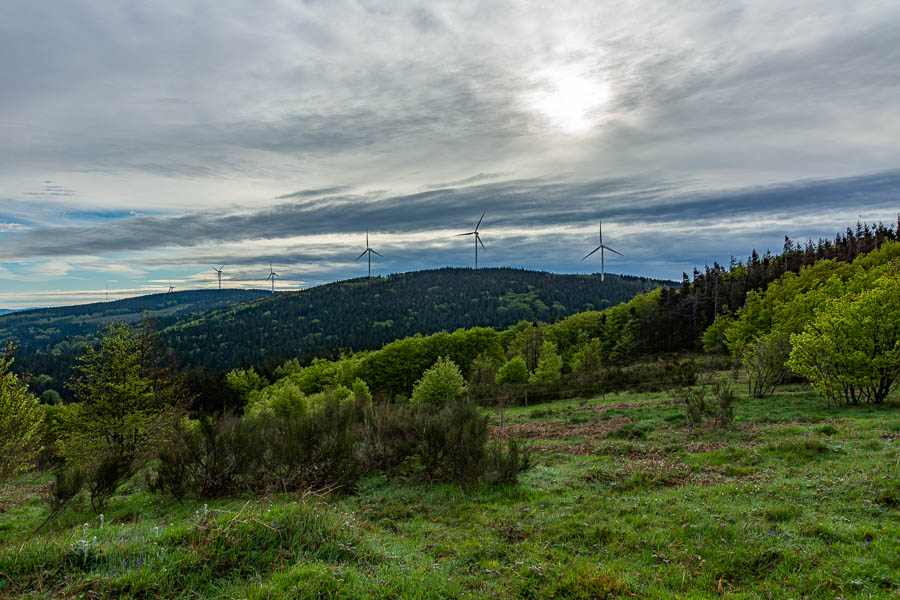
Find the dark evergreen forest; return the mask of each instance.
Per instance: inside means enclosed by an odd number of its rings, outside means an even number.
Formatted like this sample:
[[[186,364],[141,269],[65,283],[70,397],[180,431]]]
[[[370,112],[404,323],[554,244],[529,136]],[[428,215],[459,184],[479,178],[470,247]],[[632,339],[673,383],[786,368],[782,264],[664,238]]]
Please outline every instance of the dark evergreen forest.
[[[290,358],[298,358],[303,362],[315,357],[331,358],[343,352],[376,349],[389,342],[412,335],[482,326],[504,329],[522,320],[549,322],[586,310],[600,310],[631,299],[638,293],[674,283],[638,277],[610,275],[601,283],[599,275],[565,275],[507,268],[471,269],[445,268],[333,283],[252,303],[218,309],[167,325],[160,331],[165,343],[189,365],[220,371],[243,365],[274,366]]]

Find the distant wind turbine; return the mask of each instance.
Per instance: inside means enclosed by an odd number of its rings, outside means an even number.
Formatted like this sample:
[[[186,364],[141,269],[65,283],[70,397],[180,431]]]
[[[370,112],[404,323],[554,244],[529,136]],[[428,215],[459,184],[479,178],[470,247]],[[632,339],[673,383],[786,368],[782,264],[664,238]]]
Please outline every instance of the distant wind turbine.
[[[170,293],[174,291],[175,289],[176,288],[171,285],[171,283],[170,281],[169,287],[166,293]]]
[[[475,228],[472,232],[457,234],[459,236],[474,235],[475,255],[475,269],[479,268],[478,267],[478,245],[481,244],[482,248],[486,250],[482,241],[481,242],[480,234],[478,230],[486,212],[484,210]]]
[[[600,250],[601,252],[601,281],[604,281],[605,277],[605,260],[604,251],[607,250],[624,257],[620,252],[616,251],[608,246],[604,245],[602,238],[602,222],[601,220],[599,231],[599,245],[593,250],[580,260],[583,261],[590,256]]]
[[[271,286],[272,292],[274,295],[274,290],[275,280],[279,275],[273,271],[271,260],[270,262],[270,272],[265,281],[267,281],[271,279]]]
[[[220,290],[222,289],[221,282],[222,272],[224,268],[224,263],[221,268],[218,269],[214,267],[212,267],[213,270],[217,272],[218,278],[218,289]]]
[[[381,257],[384,257],[369,246],[369,235],[367,229],[366,234],[366,250],[361,253],[354,262],[358,262],[363,256],[368,254],[368,277],[371,278],[371,256],[373,253]]]

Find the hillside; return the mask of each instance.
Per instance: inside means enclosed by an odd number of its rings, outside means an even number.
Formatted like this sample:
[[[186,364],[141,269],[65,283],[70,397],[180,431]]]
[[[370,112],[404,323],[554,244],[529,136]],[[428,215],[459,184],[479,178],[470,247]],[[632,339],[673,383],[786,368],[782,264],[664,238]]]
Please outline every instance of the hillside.
[[[585,310],[600,309],[627,301],[640,292],[671,283],[639,277],[610,275],[601,283],[599,275],[566,275],[506,268],[472,269],[445,268],[366,279],[350,280],[207,312],[174,322],[161,324],[165,341],[189,364],[220,371],[245,363],[253,364],[276,363],[291,357],[309,358],[335,355],[341,351],[375,349],[389,342],[411,335],[479,326],[505,328],[522,320],[548,322]]]
[[[137,322],[145,316],[156,319],[170,318],[256,299],[270,294],[262,290],[193,290],[149,295],[112,301],[61,307],[10,311],[0,317],[0,341],[17,340],[20,356],[39,354],[62,354],[93,339],[98,328],[115,320]]]

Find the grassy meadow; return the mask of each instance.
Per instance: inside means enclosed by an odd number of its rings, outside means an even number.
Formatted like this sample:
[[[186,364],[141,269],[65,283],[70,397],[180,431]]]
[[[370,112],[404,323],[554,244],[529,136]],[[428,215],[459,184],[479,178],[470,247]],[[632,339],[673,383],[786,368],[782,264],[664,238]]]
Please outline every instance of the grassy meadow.
[[[686,427],[683,407],[668,393],[628,393],[509,409],[493,415],[496,435],[524,437],[534,452],[535,466],[514,486],[432,485],[409,473],[366,479],[353,494],[276,495],[181,503],[147,491],[144,475],[135,477],[99,517],[82,503],[32,534],[50,512],[44,499],[51,480],[50,474],[31,474],[0,487],[0,598],[592,598],[900,598],[900,400],[892,397],[887,405],[827,409],[823,400],[805,386],[782,386],[772,399],[749,399],[739,381],[735,423],[728,429]]]

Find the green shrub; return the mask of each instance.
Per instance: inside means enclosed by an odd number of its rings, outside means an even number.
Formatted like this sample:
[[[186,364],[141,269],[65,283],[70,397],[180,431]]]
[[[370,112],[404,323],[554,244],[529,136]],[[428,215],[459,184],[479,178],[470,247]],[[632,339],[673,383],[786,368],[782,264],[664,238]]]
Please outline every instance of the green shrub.
[[[734,419],[734,404],[736,397],[730,383],[724,379],[720,379],[708,384],[706,383],[696,388],[682,388],[675,391],[675,396],[684,404],[684,416],[688,425],[692,428],[708,422],[717,427],[729,427]]]
[[[51,509],[51,516],[55,516],[63,510],[75,499],[85,486],[86,480],[86,475],[82,470],[59,468],[54,473],[54,480],[50,487],[49,493],[47,498]]]
[[[483,477],[486,483],[499,484],[512,484],[516,483],[519,475],[533,467],[533,456],[523,445],[520,441],[514,438],[509,438],[505,445],[498,441],[489,442],[485,457]]]
[[[439,408],[426,407],[418,416],[421,423],[421,436],[418,441],[417,453],[424,467],[426,475],[431,479],[441,479],[472,483],[479,481],[494,483],[513,483],[519,474],[531,467],[531,457],[517,441],[507,442],[505,449],[499,442],[489,443],[489,418],[482,414],[473,403],[459,400]]]
[[[121,484],[128,480],[134,473],[132,460],[126,455],[111,452],[91,462],[91,470],[87,474],[87,487],[89,491],[91,504],[95,511],[102,510],[110,498],[114,494]]]
[[[414,387],[411,400],[415,404],[428,404],[443,405],[456,399],[463,395],[467,388],[465,380],[460,372],[459,368],[453,361],[446,357],[442,357],[437,360],[432,367],[426,370]]]
[[[475,405],[466,401],[454,401],[437,410],[429,411],[425,417],[419,442],[418,453],[428,476],[433,479],[448,479],[460,481],[475,481],[481,474],[480,468],[485,459],[489,430],[488,418],[480,413]]]
[[[756,398],[764,398],[772,395],[777,386],[782,383],[788,371],[786,364],[791,352],[791,345],[789,337],[782,332],[776,331],[760,337],[747,345],[743,352],[743,364],[747,370],[750,396]]]

